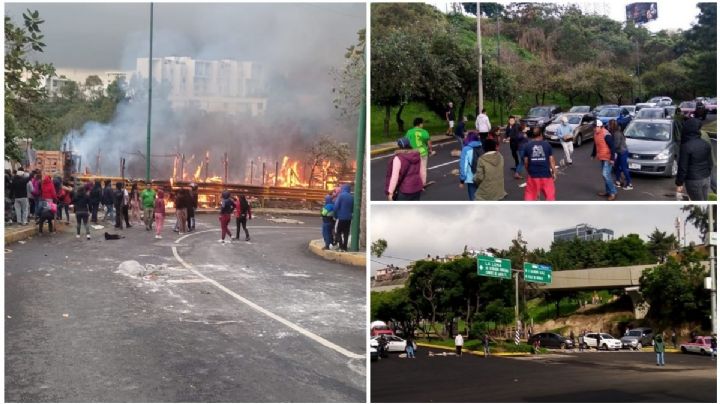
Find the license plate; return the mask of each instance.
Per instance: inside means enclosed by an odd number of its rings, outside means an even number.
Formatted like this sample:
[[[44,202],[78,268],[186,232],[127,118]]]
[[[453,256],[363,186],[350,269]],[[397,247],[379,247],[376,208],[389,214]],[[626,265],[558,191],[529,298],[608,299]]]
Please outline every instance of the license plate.
[[[635,169],[639,170],[641,169],[641,165],[636,163],[630,163],[629,166],[630,169]]]
[[[559,137],[555,135],[551,135],[550,138],[550,139],[555,140],[559,139],[557,138]]]

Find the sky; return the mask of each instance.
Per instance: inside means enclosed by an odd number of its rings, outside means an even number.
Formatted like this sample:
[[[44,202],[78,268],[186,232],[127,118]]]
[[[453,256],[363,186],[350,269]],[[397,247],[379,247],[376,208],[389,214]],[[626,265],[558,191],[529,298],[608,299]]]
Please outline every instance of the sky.
[[[664,29],[680,29],[685,30],[690,28],[692,23],[696,21],[696,17],[699,11],[694,1],[680,0],[660,0],[655,2],[658,4],[658,19],[646,24],[645,27],[652,32],[657,32]],[[589,12],[595,12],[606,15],[615,20],[625,22],[625,6],[636,1],[607,1],[603,2],[582,0],[584,1],[546,1],[549,2],[567,4],[579,4],[584,11]],[[451,9],[450,3],[442,1],[426,1],[444,12]],[[493,1],[504,5],[513,2],[504,0],[495,0]]]
[[[372,273],[388,264],[404,266],[408,263],[407,259],[417,259],[430,255],[460,254],[465,246],[476,249],[497,248],[508,248],[520,229],[529,249],[550,247],[554,231],[585,223],[597,228],[607,228],[615,231],[615,238],[632,233],[639,234],[643,240],[657,228],[670,234],[675,234],[675,218],[679,216],[682,225],[685,215],[678,206],[664,205],[549,205],[435,205],[425,204],[421,205],[373,205],[369,240],[385,239],[389,245],[382,258],[372,257]],[[699,233],[692,225],[687,224],[687,242],[700,243]]]
[[[336,65],[342,62],[345,49],[357,41],[357,31],[365,27],[365,3],[320,4],[316,3],[290,4],[274,3],[270,4],[188,3],[154,3],[154,56],[184,56],[254,60],[289,66],[310,63]],[[54,62],[55,67],[118,70],[134,70],[136,57],[146,56],[148,51],[149,23],[149,3],[5,3],[5,13],[17,23],[22,21],[21,13],[28,8],[39,11],[41,17],[46,21],[41,27],[48,48],[37,60]]]

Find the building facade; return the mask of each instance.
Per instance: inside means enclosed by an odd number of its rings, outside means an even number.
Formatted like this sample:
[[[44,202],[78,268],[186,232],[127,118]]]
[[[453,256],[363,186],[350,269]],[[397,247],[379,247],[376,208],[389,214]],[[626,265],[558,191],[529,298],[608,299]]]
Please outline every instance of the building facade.
[[[559,241],[563,240],[570,241],[576,238],[583,240],[599,240],[606,241],[614,239],[614,233],[612,230],[604,228],[596,228],[586,224],[579,224],[574,227],[554,231],[553,241]]]
[[[197,60],[187,57],[152,58],[152,73],[154,82],[169,85],[169,100],[174,109],[192,108],[210,112],[222,112],[237,115],[259,116],[264,114],[267,102],[266,95],[266,76],[262,66],[254,62],[231,60]],[[135,75],[144,80],[148,80],[148,58],[137,58]]]

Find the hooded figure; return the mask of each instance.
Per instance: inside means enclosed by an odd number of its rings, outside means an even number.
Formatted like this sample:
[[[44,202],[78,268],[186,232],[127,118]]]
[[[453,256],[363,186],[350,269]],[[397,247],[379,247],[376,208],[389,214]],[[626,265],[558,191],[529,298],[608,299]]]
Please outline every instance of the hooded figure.
[[[51,178],[48,174],[42,179],[41,190],[41,199],[49,201],[56,200],[57,196],[56,190]]]
[[[335,225],[335,220],[333,216],[334,212],[334,205],[332,200],[332,196],[328,195],[325,198],[325,203],[321,211],[322,223],[322,232],[323,238],[325,245],[323,249],[328,250],[334,242],[333,237],[333,229]]]
[[[247,220],[252,219],[251,207],[245,196],[241,195],[237,201],[236,206],[236,239],[239,240],[240,231],[241,227],[244,231],[246,236],[245,241],[250,241],[249,232],[247,228]]]
[[[221,238],[218,242],[225,243],[225,239],[226,235],[231,239],[231,234],[228,225],[230,221],[232,213],[234,209],[234,204],[230,197],[230,192],[226,190],[222,192],[222,199],[220,209],[220,215],[219,219],[221,226]]]
[[[463,186],[467,187],[468,197],[470,201],[475,200],[476,186],[473,180],[473,177],[476,171],[477,162],[484,152],[482,143],[479,138],[478,134],[473,132],[468,134],[467,138],[468,142],[462,149],[459,161],[459,172],[461,187]]]
[[[402,137],[398,142],[400,148],[396,151],[395,155],[388,163],[385,182],[385,191],[389,200],[419,200],[425,181],[422,175],[420,153],[416,150],[411,149],[407,138]]]
[[[682,192],[683,186],[691,201],[707,201],[710,189],[710,179],[713,168],[713,163],[712,149],[709,142],[701,138],[699,120],[692,118],[685,121],[682,130],[681,142],[678,160],[678,169],[675,183],[677,187],[677,192]]]
[[[153,208],[149,209],[145,209],[146,214],[153,214],[153,219],[146,220],[146,222],[151,224],[146,226],[146,230],[150,230],[150,226],[154,221],[156,225],[156,232],[155,239],[162,239],[161,233],[164,225],[165,213],[165,207],[164,192],[161,190],[157,190],[157,197],[154,201]]]
[[[654,350],[656,354],[657,358],[657,366],[664,366],[665,364],[664,359],[665,345],[661,334],[657,334],[655,338],[654,346]]]
[[[475,195],[475,200],[502,200],[507,194],[504,188],[504,158],[500,153],[496,151],[496,144],[494,140],[489,139],[484,142],[486,152],[477,160],[477,167],[472,179],[476,185],[477,189]]]
[[[339,235],[340,249],[342,251],[347,251],[347,247],[349,236],[351,222],[353,214],[353,205],[354,203],[352,194],[350,192],[350,184],[344,184],[335,204],[335,216],[338,220],[338,226],[337,231]]]

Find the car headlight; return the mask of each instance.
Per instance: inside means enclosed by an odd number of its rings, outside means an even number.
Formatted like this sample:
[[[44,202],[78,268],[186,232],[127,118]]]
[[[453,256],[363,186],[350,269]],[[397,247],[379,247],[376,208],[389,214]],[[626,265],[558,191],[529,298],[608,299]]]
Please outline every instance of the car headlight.
[[[670,151],[669,149],[665,149],[654,157],[654,160],[665,160],[669,159],[670,155]]]

